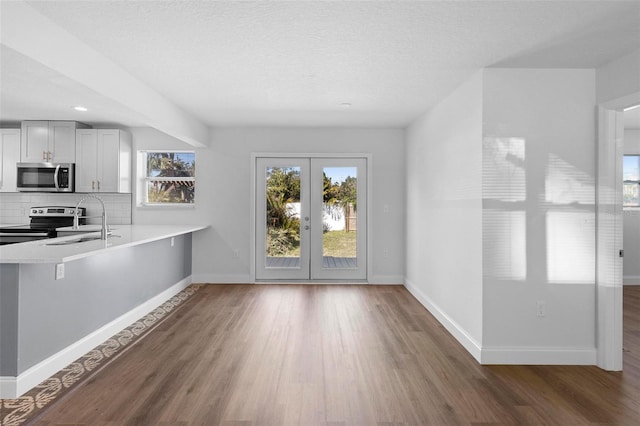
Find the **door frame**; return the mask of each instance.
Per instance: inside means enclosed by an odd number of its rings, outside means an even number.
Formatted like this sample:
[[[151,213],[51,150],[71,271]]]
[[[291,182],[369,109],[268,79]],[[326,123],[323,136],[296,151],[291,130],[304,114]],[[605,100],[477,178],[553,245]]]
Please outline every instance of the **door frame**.
[[[617,251],[622,249],[622,182],[618,183],[623,152],[620,118],[622,109],[640,102],[640,91],[629,95],[598,105],[597,160],[596,247],[596,323],[597,365],[604,370],[621,371],[623,367],[623,314],[622,310],[623,294],[622,259],[618,257]]]
[[[257,190],[256,183],[257,158],[342,158],[346,159],[353,158],[362,158],[366,159],[366,169],[367,185],[366,190],[367,202],[366,241],[366,259],[367,263],[366,270],[366,274],[367,278],[363,280],[304,280],[301,282],[310,283],[335,283],[339,282],[356,283],[368,283],[372,275],[372,225],[373,221],[372,196],[372,189],[373,185],[372,174],[373,165],[371,153],[306,153],[302,152],[298,153],[289,152],[285,153],[269,152],[252,152],[250,157],[251,171],[251,185],[250,240],[250,276],[253,283],[281,283],[292,282],[289,280],[278,280],[268,281],[256,279],[256,246],[257,242],[256,235],[256,194]]]

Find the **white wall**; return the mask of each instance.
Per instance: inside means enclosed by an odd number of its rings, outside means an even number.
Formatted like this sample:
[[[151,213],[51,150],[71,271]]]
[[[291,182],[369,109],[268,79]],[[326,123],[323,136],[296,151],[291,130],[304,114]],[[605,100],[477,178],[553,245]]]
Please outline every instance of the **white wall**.
[[[596,77],[597,79],[597,102],[602,103],[626,96],[640,91],[640,49],[627,55],[602,66],[597,69]]]
[[[640,209],[635,208],[631,209],[626,208],[623,212],[623,242],[625,255],[623,265],[623,269],[624,283],[627,285],[631,284],[640,285]],[[624,136],[624,153],[632,155],[640,155],[640,130],[636,129],[625,129]]]
[[[412,124],[407,133],[407,207],[406,286],[478,360],[484,363],[561,364],[594,364],[596,360],[595,343],[595,180],[596,169],[595,112],[595,70],[485,69],[468,80],[442,102]],[[544,317],[538,317],[538,302],[544,302]]]
[[[484,253],[483,362],[549,363],[595,363],[595,178],[596,174],[595,107],[595,70],[487,69],[484,74],[484,139],[485,143],[484,180]],[[538,301],[544,302],[545,317],[537,317]]]
[[[477,359],[482,338],[482,211],[481,188],[482,152],[482,73],[480,72],[455,91],[446,99],[414,122],[407,131],[406,163],[407,189],[406,286],[447,328]]]
[[[251,196],[251,152],[292,153],[372,153],[372,210],[369,214],[372,222],[372,254],[373,276],[369,277],[369,283],[402,283],[404,272],[404,172],[404,131],[400,129],[248,128],[220,128],[212,130],[210,148],[196,149],[196,206],[191,208],[163,210],[158,208],[133,207],[133,220],[135,224],[154,223],[200,223],[210,225],[210,229],[194,234],[193,267],[194,282],[250,282],[251,218],[252,201]],[[134,149],[193,149],[184,143],[149,128],[132,129]],[[388,214],[382,211],[385,204],[392,206]],[[383,256],[385,249],[390,253],[388,259]],[[234,250],[238,250],[239,256],[234,258]]]
[[[640,155],[640,129],[624,129],[624,154],[635,155]]]

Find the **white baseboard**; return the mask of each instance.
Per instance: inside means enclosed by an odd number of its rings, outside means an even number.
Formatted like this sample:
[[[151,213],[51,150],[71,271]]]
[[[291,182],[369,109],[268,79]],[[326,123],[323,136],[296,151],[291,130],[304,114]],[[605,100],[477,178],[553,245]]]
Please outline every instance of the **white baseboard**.
[[[623,276],[623,282],[625,286],[632,285],[640,285],[640,276],[636,275],[627,275]]]
[[[461,327],[444,312],[427,296],[414,284],[405,278],[404,285],[407,289],[452,335],[479,363],[481,359],[481,346]]]
[[[404,276],[400,275],[373,275],[369,281],[369,284],[380,285],[403,285],[404,281]]]
[[[0,399],[10,399],[14,398],[18,396],[17,389],[17,381],[15,377],[0,376]]]
[[[483,347],[471,337],[414,284],[405,279],[405,287],[425,308],[431,312],[434,316],[473,357],[480,363],[484,365],[502,364],[507,365],[597,365],[597,348],[561,348],[533,347]]]
[[[143,317],[184,289],[192,283],[192,276],[185,278],[166,290],[93,332],[62,350],[25,371],[17,377],[0,377],[0,399],[10,399],[17,398],[74,361],[139,319]]]
[[[486,365],[494,365],[498,364],[507,365],[597,365],[597,352],[596,348],[542,348],[502,347],[486,348],[482,347],[481,364]]]
[[[249,275],[242,274],[236,275],[201,274],[193,274],[193,283],[210,284],[241,284],[254,283],[254,279]],[[402,285],[404,281],[404,277],[401,275],[375,275],[368,282],[369,284],[384,285]],[[285,281],[272,280],[274,281],[259,281],[262,283],[272,282],[276,283],[287,282]],[[325,282],[330,283],[333,281],[319,280],[315,282]],[[350,281],[342,281],[341,282],[347,283]]]
[[[243,284],[252,283],[253,279],[247,274],[230,275],[208,274],[193,274],[193,283],[208,284],[206,283],[215,284]]]

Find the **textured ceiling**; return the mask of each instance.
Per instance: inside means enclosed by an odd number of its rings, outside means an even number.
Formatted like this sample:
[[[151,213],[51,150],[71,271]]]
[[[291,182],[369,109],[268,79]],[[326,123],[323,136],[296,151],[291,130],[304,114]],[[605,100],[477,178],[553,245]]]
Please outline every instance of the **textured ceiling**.
[[[640,1],[619,2],[425,1],[327,2],[105,1],[30,1],[33,8],[206,125],[405,126],[479,69],[487,66],[593,68],[640,48]],[[73,94],[76,103],[87,103],[94,117],[83,121],[119,121],[132,126],[138,123],[137,117],[106,101],[103,105],[88,87],[76,87],[63,76],[51,76],[15,53],[2,49],[2,119],[24,119],[30,110],[56,118],[70,114],[68,94]],[[40,92],[47,92],[46,102],[37,101]],[[56,110],[54,98],[64,106]],[[53,81],[58,88],[45,89]]]

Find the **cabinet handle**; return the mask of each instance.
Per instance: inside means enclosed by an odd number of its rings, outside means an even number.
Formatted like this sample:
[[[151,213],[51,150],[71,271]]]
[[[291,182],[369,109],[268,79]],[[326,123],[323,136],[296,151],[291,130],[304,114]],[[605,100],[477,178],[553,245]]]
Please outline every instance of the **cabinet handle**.
[[[49,150],[48,152],[48,156],[47,156],[49,163],[52,159],[52,154]]]
[[[42,151],[42,160],[44,161],[48,160],[46,158],[46,151]]]
[[[92,191],[95,190],[95,181],[92,180]]]
[[[97,181],[98,192],[99,190],[100,192],[100,181]]]

